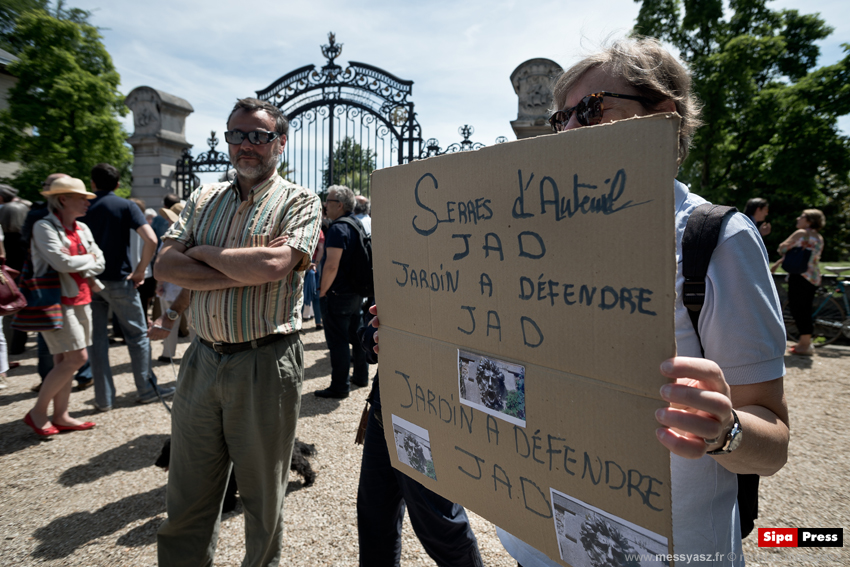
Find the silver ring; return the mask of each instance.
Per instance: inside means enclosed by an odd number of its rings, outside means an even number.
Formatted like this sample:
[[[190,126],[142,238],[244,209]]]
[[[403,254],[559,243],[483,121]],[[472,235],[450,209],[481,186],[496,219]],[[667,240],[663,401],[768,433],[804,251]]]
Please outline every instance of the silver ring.
[[[717,437],[713,439],[710,439],[704,438],[704,443],[708,446],[710,446],[716,443],[720,440],[720,436]]]

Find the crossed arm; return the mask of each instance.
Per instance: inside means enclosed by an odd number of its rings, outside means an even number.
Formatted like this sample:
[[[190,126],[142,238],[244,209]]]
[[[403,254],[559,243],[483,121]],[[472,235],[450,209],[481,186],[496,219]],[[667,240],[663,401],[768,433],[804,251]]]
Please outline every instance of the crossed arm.
[[[167,239],[155,265],[156,279],[170,282],[187,289],[201,291],[260,285],[285,278],[289,273],[303,261],[305,253],[285,245],[286,237],[279,237],[265,247],[241,248],[222,248],[206,245],[202,245],[189,248],[176,241]]]

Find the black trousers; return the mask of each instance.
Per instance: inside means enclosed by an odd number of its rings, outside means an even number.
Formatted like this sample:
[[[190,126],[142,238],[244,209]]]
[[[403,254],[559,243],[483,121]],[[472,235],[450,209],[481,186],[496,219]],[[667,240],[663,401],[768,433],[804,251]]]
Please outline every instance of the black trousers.
[[[368,385],[368,366],[365,353],[362,349],[356,333],[361,324],[361,306],[364,298],[354,294],[338,294],[330,293],[321,299],[322,318],[324,325],[324,332],[330,356],[332,369],[330,390],[341,393],[349,391],[349,370],[353,360],[352,379],[355,384],[362,386]]]
[[[789,307],[800,335],[811,335],[813,331],[812,313],[813,307],[813,301],[817,287],[798,274],[789,274],[788,287]]]
[[[393,468],[384,434],[377,377],[371,395],[372,403],[365,436],[357,499],[357,516],[360,556],[360,565],[366,567],[397,567],[400,562],[402,522],[406,507],[410,517],[412,526],[425,551],[441,567],[483,567],[476,538],[471,528],[464,508],[431,491],[418,482]]]

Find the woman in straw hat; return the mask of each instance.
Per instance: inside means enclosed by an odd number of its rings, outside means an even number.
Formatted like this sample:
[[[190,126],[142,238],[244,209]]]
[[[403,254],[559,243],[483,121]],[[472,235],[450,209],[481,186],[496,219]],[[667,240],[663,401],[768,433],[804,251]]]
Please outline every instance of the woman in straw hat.
[[[46,376],[34,408],[25,416],[24,421],[40,436],[54,435],[62,431],[78,431],[92,428],[95,424],[91,422],[81,422],[71,417],[68,412],[71,384],[74,374],[87,360],[87,346],[91,346],[91,293],[98,290],[98,281],[93,277],[102,272],[105,266],[104,255],[95,242],[89,228],[75,220],[85,215],[94,194],[87,191],[83,182],[78,178],[64,177],[53,181],[49,189],[41,194],[47,198],[49,215],[34,225],[31,250],[34,276],[41,276],[51,267],[59,273],[63,324],[61,329],[41,333],[54,359],[54,367]],[[53,401],[53,418],[48,418],[48,408]]]

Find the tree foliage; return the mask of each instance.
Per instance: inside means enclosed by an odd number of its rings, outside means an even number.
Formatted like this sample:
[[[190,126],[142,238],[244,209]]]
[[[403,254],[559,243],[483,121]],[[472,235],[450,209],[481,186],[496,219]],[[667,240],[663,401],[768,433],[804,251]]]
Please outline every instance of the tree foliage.
[[[850,44],[844,44],[844,58],[832,65],[815,69],[820,51],[816,43],[833,32],[817,15],[804,15],[795,10],[769,10],[766,0],[731,0],[725,7],[722,0],[643,0],[634,31],[638,34],[656,37],[675,46],[693,74],[695,91],[704,104],[703,117],[705,124],[697,133],[691,153],[680,171],[680,178],[708,200],[737,206],[741,211],[750,197],[768,198],[773,231],[766,241],[768,250],[775,258],[777,245],[795,229],[795,219],[804,208],[821,208],[828,217],[824,235],[827,242],[824,260],[847,256],[850,215],[848,177],[850,170],[850,139],[839,132],[836,119],[850,111]]]
[[[524,381],[524,377],[521,377],[516,380],[516,390],[508,391],[506,402],[505,413],[520,419],[525,420],[525,404]]]
[[[60,2],[53,15],[40,8],[20,12],[15,19],[14,28],[6,36],[12,44],[19,46],[17,53],[19,60],[9,65],[8,71],[19,80],[9,92],[9,107],[0,113],[0,159],[19,162],[23,167],[10,182],[20,190],[23,196],[36,198],[42,180],[52,172],[62,172],[87,180],[91,167],[99,162],[109,162],[127,174],[131,164],[131,154],[124,142],[126,135],[117,117],[127,113],[122,94],[118,90],[120,79],[96,29],[87,22],[88,13],[78,10],[64,10]]]
[[[364,148],[351,137],[346,137],[336,145],[333,154],[333,179],[330,178],[330,170],[328,161],[326,161],[326,169],[322,170],[323,186],[324,191],[332,185],[344,185],[350,188],[356,194],[370,196],[370,175],[375,167],[376,153],[368,148]]]
[[[15,34],[16,20],[24,12],[35,10],[39,10],[48,11],[48,0],[0,0],[0,48],[13,53],[18,52],[22,45],[19,45]]]

